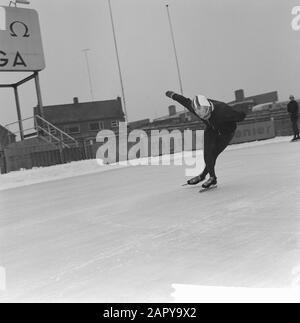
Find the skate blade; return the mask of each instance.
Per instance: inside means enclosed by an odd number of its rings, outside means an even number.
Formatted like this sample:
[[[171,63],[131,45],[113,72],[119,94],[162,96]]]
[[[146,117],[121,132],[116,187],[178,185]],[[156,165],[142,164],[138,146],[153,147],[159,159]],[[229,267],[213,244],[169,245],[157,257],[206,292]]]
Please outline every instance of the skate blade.
[[[198,192],[201,193],[215,189],[219,186],[216,185],[214,185],[208,188],[203,188]]]

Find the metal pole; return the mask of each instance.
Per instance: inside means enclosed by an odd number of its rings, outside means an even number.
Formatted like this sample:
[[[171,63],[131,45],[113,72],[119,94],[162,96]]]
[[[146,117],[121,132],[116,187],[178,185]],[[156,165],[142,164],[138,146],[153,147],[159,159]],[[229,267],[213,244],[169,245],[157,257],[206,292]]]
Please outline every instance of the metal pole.
[[[179,63],[176,46],[174,33],[172,23],[169,9],[169,5],[166,5],[166,6],[168,17],[170,27],[171,35],[173,46],[176,61],[178,76],[180,88],[180,91],[183,96],[183,88],[181,75]]]
[[[22,121],[21,111],[20,106],[20,102],[19,98],[18,89],[17,87],[14,87],[14,92],[15,96],[16,106],[18,118],[19,127],[21,140],[22,142],[24,139],[24,133]]]
[[[85,50],[81,50],[84,52],[86,61],[87,68],[89,80],[90,90],[91,98],[93,102],[94,100],[93,86],[92,83],[91,72],[89,63],[88,54],[87,54],[90,49],[83,49]]]
[[[34,75],[35,81],[36,91],[37,95],[38,107],[39,112],[41,117],[44,118],[44,112],[42,99],[41,92],[39,77],[39,75],[37,71]]]
[[[17,86],[18,86],[18,87],[31,80],[35,77],[35,73],[33,74],[28,77],[27,77],[24,79],[14,84]]]
[[[127,123],[128,119],[126,103],[124,86],[121,68],[117,41],[115,28],[112,10],[111,2],[112,1],[108,0],[110,14],[112,27],[113,34],[115,47],[116,54],[118,66],[119,75],[122,93],[124,109],[125,116],[125,120]]]

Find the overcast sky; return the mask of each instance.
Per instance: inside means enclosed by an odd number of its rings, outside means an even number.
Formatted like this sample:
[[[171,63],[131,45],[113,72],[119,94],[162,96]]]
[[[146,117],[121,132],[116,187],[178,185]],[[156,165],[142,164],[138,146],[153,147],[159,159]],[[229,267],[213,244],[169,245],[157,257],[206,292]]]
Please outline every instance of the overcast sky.
[[[278,90],[280,99],[285,101],[291,92],[300,98],[300,32],[293,31],[291,27],[292,16],[291,11],[295,5],[300,5],[300,0],[168,0],[111,0],[115,19],[121,64],[123,73],[129,121],[145,118],[158,117],[167,114],[167,106],[172,102],[163,96],[166,90],[179,91],[179,87],[165,4],[169,3],[173,22],[185,94],[189,96],[201,93],[215,99],[229,101],[234,99],[233,90],[244,88],[247,96],[274,90]],[[89,59],[91,68],[93,88],[97,100],[111,99],[121,96],[113,39],[107,0],[31,0],[30,8],[35,8],[39,13],[47,68],[41,72],[41,83],[44,105],[49,105],[72,102],[73,97],[77,96],[81,102],[91,101],[87,70],[82,50],[90,47]],[[12,90],[0,89],[0,123],[4,125],[17,120]],[[32,107],[36,105],[36,98],[33,83],[22,87],[21,93],[22,113],[24,118],[32,116]],[[19,73],[0,73],[0,83],[20,79],[23,75]],[[10,0],[0,0],[0,5],[7,5]]]

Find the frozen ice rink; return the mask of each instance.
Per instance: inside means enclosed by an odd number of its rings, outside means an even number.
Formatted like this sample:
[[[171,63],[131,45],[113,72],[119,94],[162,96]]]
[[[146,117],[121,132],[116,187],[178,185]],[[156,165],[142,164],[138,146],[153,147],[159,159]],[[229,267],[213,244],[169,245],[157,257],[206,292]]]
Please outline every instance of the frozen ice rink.
[[[5,292],[0,292],[0,300],[17,301],[90,301],[111,302],[150,301],[154,302],[172,301],[173,284],[185,284],[207,286],[273,288],[289,288],[297,285],[300,280],[300,143],[291,143],[287,141],[229,150],[219,158],[218,167],[219,185],[218,189],[199,194],[199,187],[180,187],[185,180],[184,166],[142,166],[122,168],[0,191],[0,266],[5,267],[7,279]]]

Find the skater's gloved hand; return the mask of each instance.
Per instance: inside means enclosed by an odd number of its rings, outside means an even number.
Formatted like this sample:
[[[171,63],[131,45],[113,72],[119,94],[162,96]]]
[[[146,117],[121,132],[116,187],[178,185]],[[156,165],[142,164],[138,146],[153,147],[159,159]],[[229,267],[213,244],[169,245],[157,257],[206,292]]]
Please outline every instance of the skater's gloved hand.
[[[172,99],[172,98],[175,93],[172,91],[168,91],[164,94],[166,94],[166,96]]]

